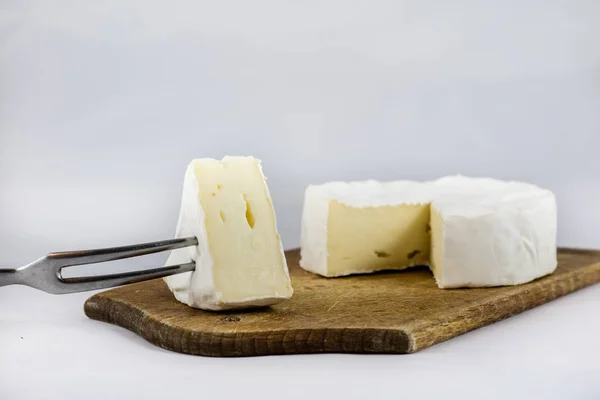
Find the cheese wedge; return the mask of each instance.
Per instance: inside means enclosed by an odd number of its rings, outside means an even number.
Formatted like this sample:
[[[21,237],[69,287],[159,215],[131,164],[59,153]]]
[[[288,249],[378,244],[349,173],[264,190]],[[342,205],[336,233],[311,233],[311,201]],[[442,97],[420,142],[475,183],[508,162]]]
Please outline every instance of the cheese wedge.
[[[211,159],[196,159],[189,164],[185,174],[181,207],[175,237],[195,236],[198,240],[198,246],[175,250],[171,252],[167,265],[196,261],[196,271],[163,278],[178,300],[192,307],[210,310],[222,310],[271,305],[290,298],[293,292],[280,237],[277,231],[275,215],[270,195],[259,160],[251,157],[225,157],[222,161]]]
[[[402,269],[417,265],[430,265],[439,286],[443,288],[509,285],[523,283],[552,272],[556,267],[556,205],[554,195],[549,191],[524,183],[456,176],[443,178],[432,182],[397,181],[380,183],[375,181],[355,182],[333,182],[321,185],[311,185],[306,189],[302,224],[300,265],[307,270],[329,277],[391,269]]]

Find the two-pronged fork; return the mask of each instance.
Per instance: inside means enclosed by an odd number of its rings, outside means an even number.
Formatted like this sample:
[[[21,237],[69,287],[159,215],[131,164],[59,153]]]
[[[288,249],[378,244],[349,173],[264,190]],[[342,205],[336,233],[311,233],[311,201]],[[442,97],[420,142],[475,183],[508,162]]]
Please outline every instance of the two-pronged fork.
[[[0,269],[0,286],[15,284],[25,285],[54,294],[64,294],[109,288],[191,271],[195,269],[195,262],[138,271],[106,275],[70,278],[64,278],[61,273],[62,268],[111,261],[139,256],[191,246],[199,244],[195,237],[189,237],[127,246],[91,250],[58,252],[49,254],[25,266],[15,269]]]

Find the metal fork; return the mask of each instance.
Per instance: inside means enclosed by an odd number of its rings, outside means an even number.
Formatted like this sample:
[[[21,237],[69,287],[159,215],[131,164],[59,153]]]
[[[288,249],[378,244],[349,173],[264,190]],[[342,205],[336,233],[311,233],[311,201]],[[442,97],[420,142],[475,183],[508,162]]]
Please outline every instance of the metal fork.
[[[0,287],[15,284],[26,285],[53,294],[66,294],[114,287],[191,271],[195,269],[195,262],[137,271],[96,276],[64,278],[61,272],[63,268],[67,267],[111,261],[139,256],[191,246],[199,244],[196,237],[188,237],[133,245],[109,248],[78,251],[71,251],[51,253],[25,266],[15,269],[0,269]]]

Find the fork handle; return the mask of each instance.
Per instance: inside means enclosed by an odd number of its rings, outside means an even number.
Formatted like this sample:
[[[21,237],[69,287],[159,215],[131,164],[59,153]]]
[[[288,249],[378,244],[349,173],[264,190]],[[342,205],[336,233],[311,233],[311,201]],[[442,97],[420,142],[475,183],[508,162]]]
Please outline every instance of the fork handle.
[[[17,274],[17,270],[15,269],[0,269],[0,287],[10,285],[17,283],[18,283]]]

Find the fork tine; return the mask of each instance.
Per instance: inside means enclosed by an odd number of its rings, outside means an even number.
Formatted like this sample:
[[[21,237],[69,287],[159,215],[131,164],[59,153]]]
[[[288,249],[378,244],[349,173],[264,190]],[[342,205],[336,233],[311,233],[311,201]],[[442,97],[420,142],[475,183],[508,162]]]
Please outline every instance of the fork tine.
[[[70,293],[109,288],[143,281],[191,271],[195,270],[195,262],[185,263],[187,264],[174,265],[151,269],[106,275],[81,277],[65,278],[58,276],[60,283],[56,288],[59,293]]]
[[[193,271],[195,267],[195,263],[191,261],[185,264],[167,266],[159,268],[108,275],[68,278],[62,278],[62,269],[66,267],[104,262],[161,252],[196,245],[199,241],[194,237],[187,237],[155,242],[109,248],[78,251],[54,252],[23,267],[12,270],[0,270],[0,286],[12,284],[22,284],[55,294],[73,293],[106,288]]]
[[[104,262],[133,257],[186,247],[199,244],[196,237],[189,237],[133,245],[99,249],[75,251],[55,252],[47,255],[48,259],[53,260],[61,260],[57,263],[62,267],[96,263]]]

